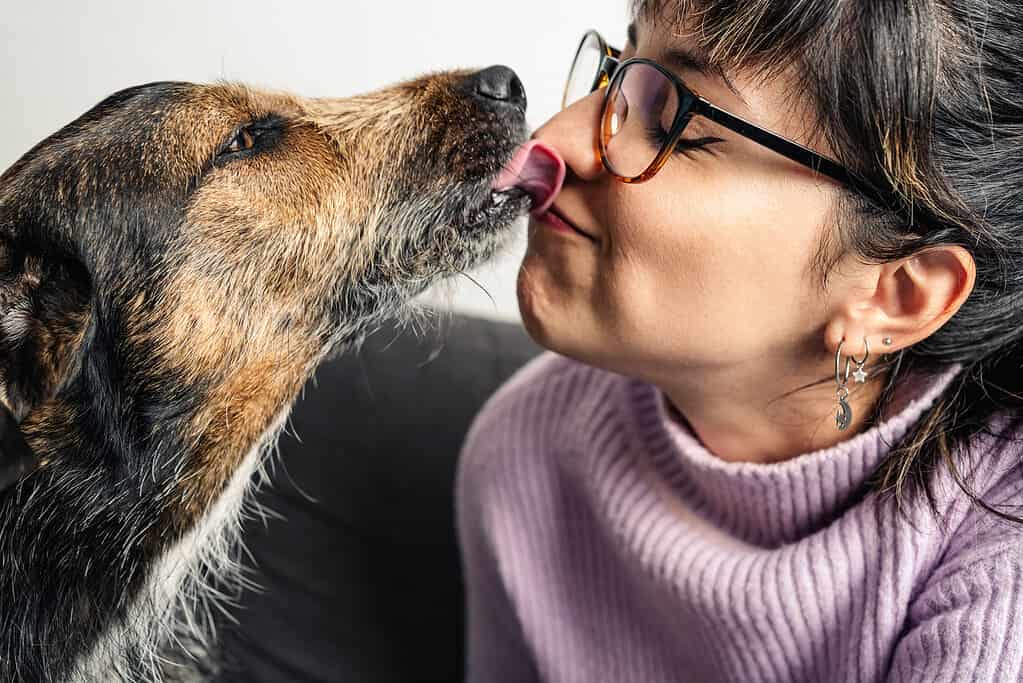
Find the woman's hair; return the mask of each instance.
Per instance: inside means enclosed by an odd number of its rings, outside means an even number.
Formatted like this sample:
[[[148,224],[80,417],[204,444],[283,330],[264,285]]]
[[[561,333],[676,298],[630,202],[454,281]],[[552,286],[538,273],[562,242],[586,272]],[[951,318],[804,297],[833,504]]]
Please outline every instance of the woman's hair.
[[[974,502],[1004,518],[1023,523],[1022,519],[979,499],[958,454],[970,454],[969,443],[977,434],[989,430],[996,415],[1023,409],[1023,2],[1016,0],[634,0],[636,13],[677,12],[676,25],[722,68],[746,68],[767,78],[794,69],[816,113],[819,131],[841,161],[884,192],[894,191],[899,206],[881,206],[849,194],[843,197],[839,230],[824,239],[818,263],[826,285],[828,270],[850,249],[870,263],[904,258],[936,245],[961,245],[973,255],[977,271],[975,290],[954,317],[932,336],[896,355],[878,411],[888,403],[901,376],[957,363],[963,367],[944,394],[894,450],[871,479],[873,489],[899,498],[925,496],[935,510],[934,473],[945,467]]]

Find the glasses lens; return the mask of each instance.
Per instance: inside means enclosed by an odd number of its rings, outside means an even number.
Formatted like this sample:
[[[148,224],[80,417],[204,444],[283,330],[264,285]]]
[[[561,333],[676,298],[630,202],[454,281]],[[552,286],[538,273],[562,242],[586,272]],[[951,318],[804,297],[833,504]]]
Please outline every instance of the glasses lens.
[[[593,32],[585,34],[574,60],[568,79],[563,101],[563,108],[567,107],[585,97],[589,95],[592,91],[604,53],[601,44],[601,39]]]
[[[668,143],[680,106],[678,92],[673,82],[659,69],[641,62],[628,64],[619,72],[609,88],[601,128],[601,149],[610,171],[623,178],[632,179],[642,176],[653,164]]]

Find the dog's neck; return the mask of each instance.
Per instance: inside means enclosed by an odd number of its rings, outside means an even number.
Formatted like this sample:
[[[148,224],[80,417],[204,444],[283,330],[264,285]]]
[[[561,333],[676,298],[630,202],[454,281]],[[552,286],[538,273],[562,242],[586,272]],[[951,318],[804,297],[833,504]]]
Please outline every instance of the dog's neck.
[[[181,443],[151,441],[152,451],[131,450],[115,440],[133,432],[104,433],[98,425],[107,424],[111,430],[124,425],[115,420],[91,419],[90,402],[56,403],[25,421],[27,441],[43,455],[41,468],[0,498],[0,596],[0,619],[0,680],[65,681],[160,681],[168,678],[160,669],[168,660],[186,663],[194,653],[181,652],[182,644],[195,651],[208,647],[211,624],[208,601],[225,594],[226,585],[210,591],[209,581],[229,581],[236,571],[239,516],[245,493],[268,447],[273,444],[297,390],[267,398],[263,406],[274,406],[256,433],[217,435],[216,451],[181,450]],[[207,477],[222,476],[215,492],[208,478],[203,484],[203,504],[194,511],[181,507],[200,475],[194,474],[196,461],[212,466],[225,462],[222,474],[202,471]],[[195,419],[198,409],[175,416],[183,424]],[[174,665],[172,680],[183,680],[184,669]],[[179,652],[172,658],[163,649],[169,642]]]
[[[114,671],[124,681],[203,680],[210,674],[206,667],[217,665],[206,657],[215,646],[215,604],[217,600],[229,600],[240,588],[243,568],[239,563],[241,526],[246,506],[254,504],[246,493],[263,478],[261,465],[268,450],[272,449],[288,412],[283,411],[258,444],[249,451],[216,502],[188,532],[165,551],[150,570],[142,588],[122,617],[108,627],[89,651],[75,665],[71,681],[110,680]]]
[[[222,582],[237,574],[239,516],[246,491],[267,449],[274,443],[286,415],[307,376],[331,349],[339,352],[356,346],[379,318],[364,317],[324,342],[318,355],[301,359],[302,367],[289,370],[294,379],[288,384],[263,383],[262,376],[243,380],[242,391],[227,383],[213,387],[195,404],[146,404],[150,416],[145,431],[150,450],[142,452],[130,437],[139,433],[138,421],[125,409],[124,393],[96,384],[66,387],[61,398],[25,420],[27,441],[42,454],[43,465],[19,486],[0,497],[0,595],[19,596],[13,603],[0,598],[0,651],[12,655],[0,661],[0,680],[67,681],[151,681],[187,679],[189,661],[210,646],[211,621],[208,601],[225,593]],[[207,420],[199,438],[162,440],[160,434],[196,434],[189,426]],[[384,307],[375,299],[380,316],[394,314],[398,307]],[[250,370],[242,367],[226,376],[236,381]],[[208,590],[215,579],[218,590]]]

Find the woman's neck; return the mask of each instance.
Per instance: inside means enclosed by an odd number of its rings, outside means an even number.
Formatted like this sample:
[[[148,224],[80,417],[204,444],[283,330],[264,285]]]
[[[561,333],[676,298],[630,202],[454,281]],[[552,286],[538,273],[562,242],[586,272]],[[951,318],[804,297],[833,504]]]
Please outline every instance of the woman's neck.
[[[719,370],[714,376],[686,377],[684,381],[658,384],[670,403],[676,418],[685,423],[708,450],[723,460],[731,462],[776,463],[832,446],[857,434],[867,428],[884,385],[884,376],[871,377],[866,384],[856,384],[851,378],[848,387],[851,393],[847,400],[853,412],[852,422],[846,430],[838,431],[834,414],[838,406],[835,381],[818,383],[822,375],[813,376],[778,373],[766,378],[752,379],[745,373],[742,378],[723,376]]]

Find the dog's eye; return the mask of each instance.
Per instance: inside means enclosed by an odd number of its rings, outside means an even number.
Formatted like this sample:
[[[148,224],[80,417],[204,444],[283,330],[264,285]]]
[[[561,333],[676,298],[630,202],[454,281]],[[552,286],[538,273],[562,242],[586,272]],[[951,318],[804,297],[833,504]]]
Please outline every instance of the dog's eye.
[[[229,143],[224,149],[222,153],[229,154],[242,152],[250,150],[255,146],[256,139],[251,130],[247,128],[242,128]]]
[[[215,166],[219,166],[269,151],[278,143],[282,136],[284,127],[280,117],[273,115],[269,115],[249,122],[242,126],[228,139],[220,147],[213,162]]]

